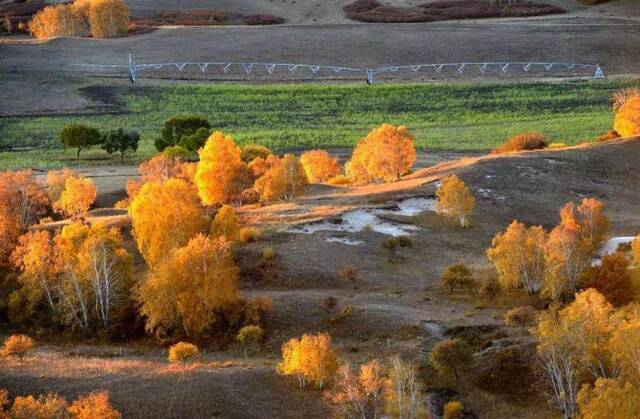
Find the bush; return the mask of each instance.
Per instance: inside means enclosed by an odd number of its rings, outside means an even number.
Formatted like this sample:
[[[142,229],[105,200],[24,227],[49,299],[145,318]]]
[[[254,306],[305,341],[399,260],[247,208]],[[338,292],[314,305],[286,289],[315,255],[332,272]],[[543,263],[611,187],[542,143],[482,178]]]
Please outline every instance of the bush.
[[[62,419],[69,418],[67,402],[60,396],[52,394],[44,396],[39,396],[37,399],[31,395],[22,397],[16,397],[9,413],[9,418],[20,419]]]
[[[259,238],[260,234],[258,229],[254,227],[242,227],[239,231],[239,239],[241,243],[248,243],[256,241]]]
[[[533,324],[535,320],[537,315],[537,311],[533,307],[529,306],[519,307],[513,308],[507,311],[504,318],[505,324],[510,327],[525,327],[529,326]]]
[[[411,248],[413,247],[413,243],[410,237],[406,236],[398,236],[397,239],[399,247],[404,248]]]
[[[472,361],[472,350],[468,344],[462,339],[457,338],[455,339],[447,339],[436,344],[431,350],[430,359],[431,363],[435,369],[442,373],[453,373],[457,381],[460,377],[459,376],[462,369],[469,366]]]
[[[202,117],[193,115],[187,116],[174,116],[166,121],[161,132],[161,138],[157,139],[155,143],[157,150],[162,152],[166,148],[170,146],[179,145],[183,138],[192,135],[200,128],[211,129],[211,125],[208,120]]]
[[[458,401],[451,401],[445,404],[444,409],[443,419],[463,419],[463,414],[464,408],[462,403]]]
[[[495,277],[491,276],[480,281],[480,286],[479,290],[481,295],[486,298],[493,298],[501,291],[500,285],[498,281]]]
[[[249,325],[241,328],[237,334],[236,339],[239,343],[243,345],[247,345],[258,344],[261,340],[263,336],[264,332],[260,326],[256,325]]]
[[[272,247],[267,247],[262,250],[262,255],[264,260],[270,261],[276,258],[276,252],[274,248]]]
[[[140,134],[134,131],[127,132],[120,128],[120,129],[104,134],[101,139],[101,146],[108,154],[119,153],[123,162],[125,153],[129,150],[133,152],[137,151],[140,138]]]
[[[109,394],[105,391],[95,392],[82,396],[71,404],[68,410],[73,419],[119,419],[123,416],[117,410],[112,407],[109,400]]]
[[[184,342],[179,342],[169,348],[168,362],[177,363],[187,362],[192,360],[200,355],[200,352],[197,346],[190,343]]]
[[[273,154],[271,150],[264,146],[257,144],[248,144],[241,147],[241,159],[247,164],[257,158],[266,159],[268,156]]]
[[[70,148],[77,148],[77,158],[79,158],[80,152],[85,149],[99,144],[100,140],[100,134],[97,129],[81,124],[69,124],[63,128],[60,134],[60,140],[63,145]]]
[[[492,151],[492,154],[498,154],[530,150],[544,149],[548,145],[543,134],[539,132],[532,132],[530,133],[525,133],[517,135],[509,139],[502,145]]]
[[[45,7],[35,15],[29,23],[29,30],[35,38],[42,39],[56,37],[68,37],[79,36],[86,32],[87,28],[86,24],[81,17],[77,15],[71,5],[63,4],[61,5]]]
[[[249,188],[242,191],[240,199],[243,205],[247,205],[254,204],[258,203],[260,199],[260,196],[258,192],[253,188]]]
[[[382,244],[382,248],[385,250],[389,251],[390,253],[394,253],[397,249],[399,246],[399,242],[398,238],[394,237],[385,237],[383,240]]]
[[[0,351],[1,356],[8,356],[17,355],[21,359],[32,349],[34,345],[34,341],[30,337],[26,335],[12,335],[4,341],[3,347]]]
[[[463,263],[456,263],[458,264],[453,264],[446,267],[441,277],[441,285],[448,290],[449,294],[451,294],[457,289],[463,289],[465,288],[470,289],[475,286],[475,282],[472,276],[471,270]]]
[[[359,272],[358,269],[352,266],[348,265],[340,269],[339,273],[339,277],[344,280],[350,282],[356,282],[359,276]]]
[[[91,33],[94,38],[98,38],[113,37],[122,34],[127,34],[130,22],[130,13],[129,9],[123,0],[91,0],[88,13],[88,20]]]

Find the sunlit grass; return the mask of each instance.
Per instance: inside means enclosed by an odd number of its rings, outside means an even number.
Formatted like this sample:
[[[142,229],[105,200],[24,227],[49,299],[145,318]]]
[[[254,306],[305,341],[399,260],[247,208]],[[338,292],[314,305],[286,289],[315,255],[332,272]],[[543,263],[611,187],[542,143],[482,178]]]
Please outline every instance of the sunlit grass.
[[[257,142],[279,150],[318,147],[350,147],[373,127],[384,122],[408,125],[415,132],[417,146],[430,150],[489,150],[514,134],[535,130],[542,131],[550,141],[574,144],[591,139],[611,127],[613,116],[610,107],[610,98],[613,91],[631,83],[616,81],[597,82],[509,84],[383,84],[373,86],[359,85],[276,85],[192,84],[152,87],[118,88],[119,109],[113,113],[81,115],[7,117],[0,119],[0,148],[5,150],[28,147],[39,147],[36,151],[0,152],[0,167],[57,167],[74,163],[73,152],[59,149],[58,134],[63,126],[72,122],[88,123],[102,130],[121,127],[138,130],[142,136],[142,144],[135,158],[140,160],[154,154],[153,140],[158,137],[163,121],[174,114],[195,113],[208,117],[215,127],[232,134],[239,143]],[[85,152],[81,164],[104,164],[105,152],[97,150]]]

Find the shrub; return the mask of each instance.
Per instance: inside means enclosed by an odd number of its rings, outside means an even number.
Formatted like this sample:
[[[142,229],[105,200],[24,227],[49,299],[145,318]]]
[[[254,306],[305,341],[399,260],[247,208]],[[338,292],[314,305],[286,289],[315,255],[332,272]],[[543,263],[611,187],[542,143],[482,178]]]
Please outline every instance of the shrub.
[[[189,136],[194,133],[200,128],[212,129],[211,128],[210,122],[203,117],[192,115],[186,116],[175,116],[165,121],[161,134],[161,138],[156,140],[155,145],[158,151],[162,151],[169,146],[178,145],[182,141],[183,137]]]
[[[542,149],[547,147],[547,143],[543,134],[539,132],[533,132],[529,133],[525,133],[517,135],[509,139],[502,145],[492,151],[492,154],[498,154],[521,151]]]
[[[293,338],[283,345],[282,350],[282,362],[277,365],[277,372],[282,375],[294,375],[298,378],[300,386],[304,387],[307,382],[312,382],[319,388],[332,381],[338,369],[338,362],[337,351],[333,348],[330,336],[325,333],[314,335],[305,334],[299,339]]]
[[[339,273],[339,277],[344,280],[350,282],[356,282],[359,276],[359,272],[358,269],[352,266],[348,265],[340,269]]]
[[[627,99],[622,106],[620,106],[616,113],[614,124],[614,130],[619,133],[621,137],[628,137],[640,135],[640,95],[636,96],[633,96]]]
[[[77,157],[78,159],[81,151],[92,146],[99,144],[100,140],[100,134],[97,129],[81,124],[69,124],[63,128],[60,134],[60,141],[64,146],[77,149]]]
[[[482,296],[486,298],[493,298],[501,291],[500,284],[497,279],[493,275],[480,281],[479,291]]]
[[[470,289],[475,286],[475,282],[473,279],[471,270],[463,263],[458,263],[447,266],[442,274],[441,281],[442,286],[448,290],[449,294],[451,294],[457,289],[463,289],[465,288]]]
[[[260,199],[260,196],[258,192],[253,188],[248,188],[242,191],[240,199],[243,205],[247,205],[254,204],[258,203]]]
[[[34,345],[34,341],[29,336],[25,335],[12,335],[4,341],[2,349],[0,351],[1,356],[8,356],[17,355],[21,359],[32,349]]]
[[[127,33],[130,22],[130,13],[129,9],[123,0],[91,0],[88,17],[89,24],[92,36],[96,38],[114,37],[114,36]]]
[[[242,161],[248,164],[257,158],[265,159],[269,156],[273,154],[271,150],[264,146],[256,144],[248,144],[241,147],[241,157]]]
[[[469,366],[472,360],[472,350],[468,344],[462,339],[457,338],[455,339],[447,339],[436,344],[431,350],[430,359],[432,365],[441,373],[453,373],[457,382],[460,373],[462,369]]]
[[[272,247],[267,247],[262,250],[262,258],[268,261],[274,260],[276,256],[276,252],[274,248]]]
[[[336,324],[346,319],[354,314],[356,310],[355,306],[351,305],[347,305],[343,307],[342,307],[340,311],[334,315],[329,318],[328,321],[329,324]]]
[[[28,26],[30,31],[35,38],[42,39],[56,37],[70,37],[82,35],[87,29],[86,24],[81,17],[75,13],[72,6],[64,4],[63,5],[51,6],[46,7],[34,15]]]
[[[241,243],[248,243],[256,241],[259,238],[260,234],[258,229],[254,227],[242,227],[239,232],[239,239]]]
[[[350,159],[345,166],[347,176],[355,182],[359,183],[382,182],[390,182],[399,180],[401,176],[409,172],[416,158],[413,135],[406,127],[384,124],[369,133],[366,137],[358,142]]]
[[[332,157],[326,150],[311,150],[301,154],[300,161],[310,183],[320,183],[340,174],[340,166],[336,157]]]
[[[73,419],[119,419],[122,417],[121,413],[112,407],[109,400],[109,394],[105,391],[95,392],[82,396],[71,404],[68,410]]]
[[[397,239],[399,247],[404,248],[412,248],[413,246],[413,242],[410,237],[406,236],[398,236]]]
[[[68,406],[66,400],[59,396],[53,394],[49,394],[45,396],[39,396],[37,399],[31,395],[22,397],[16,397],[9,413],[9,418],[20,419],[61,419],[69,417],[68,412]]]
[[[462,403],[458,401],[451,401],[445,404],[444,409],[443,419],[463,419],[463,414],[464,408]]]
[[[191,361],[200,355],[200,352],[197,346],[193,344],[185,342],[178,342],[170,347],[168,357],[168,361],[172,363],[182,363]]]
[[[383,240],[382,244],[382,248],[393,254],[396,251],[399,246],[399,242],[398,238],[394,237],[385,237]]]
[[[120,153],[121,161],[124,161],[124,155],[129,150],[133,152],[137,151],[140,138],[140,134],[134,131],[127,132],[120,128],[120,129],[104,134],[101,139],[101,146],[108,154]]]
[[[518,307],[508,310],[504,318],[505,324],[510,327],[524,327],[531,326],[534,322],[537,316],[537,311],[533,307],[529,306],[521,306],[523,307]]]
[[[255,325],[249,325],[243,327],[239,330],[237,334],[236,339],[239,343],[243,345],[247,345],[258,344],[261,340],[263,336],[264,332],[261,326]]]

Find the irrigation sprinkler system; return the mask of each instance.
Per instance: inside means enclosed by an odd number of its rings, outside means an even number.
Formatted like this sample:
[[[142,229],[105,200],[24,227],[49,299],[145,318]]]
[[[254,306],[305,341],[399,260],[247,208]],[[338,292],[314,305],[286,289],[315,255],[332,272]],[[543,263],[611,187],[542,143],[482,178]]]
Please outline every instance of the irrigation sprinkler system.
[[[394,73],[430,71],[436,74],[457,73],[461,75],[472,70],[477,70],[481,74],[496,72],[506,74],[510,71],[518,70],[527,73],[537,71],[548,73],[564,71],[588,71],[595,80],[604,79],[605,75],[599,64],[589,64],[558,62],[516,61],[496,61],[422,64],[379,67],[356,67],[329,65],[305,64],[273,62],[243,62],[221,61],[193,62],[137,63],[130,53],[128,59],[128,64],[117,65],[105,64],[78,64],[88,68],[120,68],[128,70],[130,81],[134,84],[140,72],[152,70],[173,69],[181,73],[187,68],[195,68],[204,73],[211,69],[220,69],[223,73],[240,72],[248,75],[253,72],[264,71],[270,75],[281,69],[289,73],[305,71],[315,75],[321,72],[330,72],[334,74],[364,74],[367,84],[374,84],[378,75]]]

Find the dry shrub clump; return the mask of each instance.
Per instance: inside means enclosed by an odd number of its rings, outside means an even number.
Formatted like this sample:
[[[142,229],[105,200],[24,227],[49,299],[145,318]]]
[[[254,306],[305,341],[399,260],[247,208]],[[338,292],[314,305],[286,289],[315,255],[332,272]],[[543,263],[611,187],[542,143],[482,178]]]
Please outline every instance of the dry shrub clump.
[[[4,341],[3,347],[0,350],[0,355],[5,356],[17,355],[21,359],[32,349],[34,345],[34,341],[29,336],[23,335],[12,335]]]
[[[517,135],[509,139],[502,145],[493,150],[491,154],[499,154],[522,151],[543,149],[547,147],[548,145],[543,134],[539,132],[533,132],[529,133],[525,133]]]
[[[179,342],[169,348],[168,361],[172,363],[182,363],[190,361],[199,356],[200,352],[197,346],[190,343],[184,342]]]
[[[258,229],[254,227],[242,227],[239,231],[239,241],[242,243],[247,243],[254,242],[260,237],[260,233]]]
[[[476,285],[471,271],[465,264],[461,263],[456,264],[453,264],[446,267],[441,277],[441,284],[451,295],[457,289],[471,289]]]
[[[525,306],[521,307],[517,307],[509,310],[505,315],[504,321],[507,326],[512,327],[525,327],[529,326],[533,324],[537,316],[537,311],[533,307],[529,306]]]
[[[443,419],[461,419],[464,417],[463,414],[464,408],[462,403],[458,401],[451,401],[445,404],[444,409]]]
[[[243,327],[239,330],[237,334],[236,339],[240,344],[245,345],[255,344],[259,343],[262,338],[264,334],[264,330],[260,326],[256,325],[249,325]]]
[[[359,273],[358,269],[352,266],[348,265],[340,269],[339,273],[339,277],[343,280],[349,282],[353,282],[357,281],[359,277]]]

